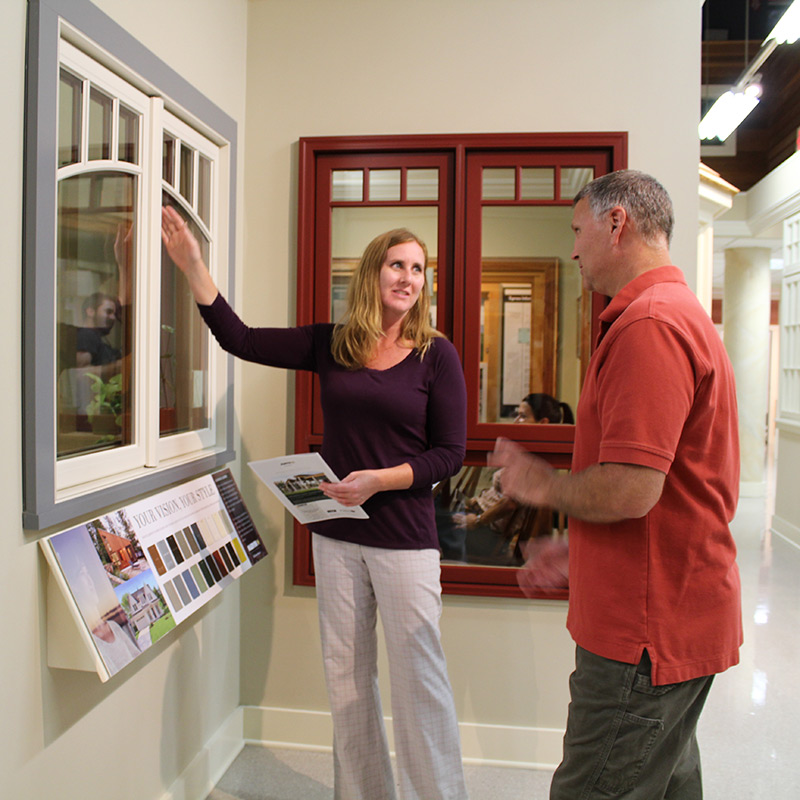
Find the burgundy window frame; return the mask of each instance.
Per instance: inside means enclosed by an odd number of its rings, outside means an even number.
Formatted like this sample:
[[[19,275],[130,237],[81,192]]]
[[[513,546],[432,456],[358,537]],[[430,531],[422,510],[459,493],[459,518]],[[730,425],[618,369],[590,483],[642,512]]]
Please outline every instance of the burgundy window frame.
[[[366,169],[396,167],[397,158],[410,168],[435,165],[440,167],[440,194],[438,203],[427,201],[370,203],[375,206],[439,205],[437,327],[450,337],[464,363],[469,395],[466,465],[483,465],[498,435],[509,432],[507,424],[477,423],[475,338],[465,321],[479,306],[481,205],[486,204],[508,205],[508,201],[482,201],[474,183],[480,170],[467,168],[471,160],[482,166],[551,166],[553,153],[561,166],[597,164],[595,175],[627,167],[627,132],[583,132],[577,133],[451,134],[333,137],[311,137],[299,139],[299,178],[297,268],[297,325],[330,320],[330,207],[362,204],[329,201],[324,182],[331,169]],[[514,568],[476,565],[456,565],[442,564],[442,589],[444,593],[478,596],[522,597]],[[299,370],[296,375],[294,452],[307,452],[321,448],[322,427],[316,376]],[[549,460],[556,468],[570,467],[575,426],[518,426],[514,437],[528,449]],[[315,585],[310,532],[294,521],[293,585]],[[607,300],[596,294],[592,296],[592,350],[599,327],[598,317]],[[515,201],[524,205],[571,205],[571,198],[560,201]],[[549,598],[566,599],[568,590],[548,594]]]

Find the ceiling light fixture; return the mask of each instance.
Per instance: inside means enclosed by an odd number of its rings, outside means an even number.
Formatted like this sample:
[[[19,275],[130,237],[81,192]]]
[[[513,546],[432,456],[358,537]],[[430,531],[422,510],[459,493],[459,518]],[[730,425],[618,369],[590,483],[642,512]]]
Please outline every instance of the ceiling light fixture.
[[[778,45],[785,43],[792,44],[800,37],[800,0],[794,0],[771,32],[767,35],[754,59],[747,67],[730,90],[723,94],[705,114],[699,125],[699,136],[701,140],[714,139],[726,140],[758,104],[761,93],[757,72]]]
[[[800,36],[800,0],[794,0],[765,40],[765,42],[773,40],[779,45],[784,43],[793,44]]]
[[[761,85],[757,83],[752,83],[743,89],[733,88],[719,97],[702,119],[699,126],[699,138],[705,140],[718,138],[724,142],[758,104],[761,91]]]

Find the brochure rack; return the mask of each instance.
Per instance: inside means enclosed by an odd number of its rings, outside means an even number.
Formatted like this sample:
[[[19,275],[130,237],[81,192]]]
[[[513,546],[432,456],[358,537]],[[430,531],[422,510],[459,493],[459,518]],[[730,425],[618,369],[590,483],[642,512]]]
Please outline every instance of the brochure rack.
[[[182,623],[267,554],[229,469],[172,488],[43,539],[40,544],[51,569],[48,578],[48,665],[58,668],[95,671],[105,682],[170,630]]]

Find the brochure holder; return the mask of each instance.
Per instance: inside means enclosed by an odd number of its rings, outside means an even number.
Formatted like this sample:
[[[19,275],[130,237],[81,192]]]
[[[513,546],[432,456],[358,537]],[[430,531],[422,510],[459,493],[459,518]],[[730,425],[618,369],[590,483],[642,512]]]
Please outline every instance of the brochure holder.
[[[229,469],[191,481],[47,537],[39,542],[50,567],[47,589],[47,633],[48,663],[51,667],[95,672],[105,682],[178,624],[182,623],[267,554]]]

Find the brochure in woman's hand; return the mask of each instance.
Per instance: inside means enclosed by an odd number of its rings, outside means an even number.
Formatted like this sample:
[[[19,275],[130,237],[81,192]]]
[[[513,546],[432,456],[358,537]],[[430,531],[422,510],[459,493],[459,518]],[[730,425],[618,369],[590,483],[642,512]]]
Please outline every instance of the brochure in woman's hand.
[[[319,453],[303,453],[250,462],[249,465],[265,485],[269,487],[282,503],[300,523],[305,524],[336,518],[366,519],[368,516],[361,506],[347,507],[328,497],[318,488],[321,481],[335,483],[339,480]]]

